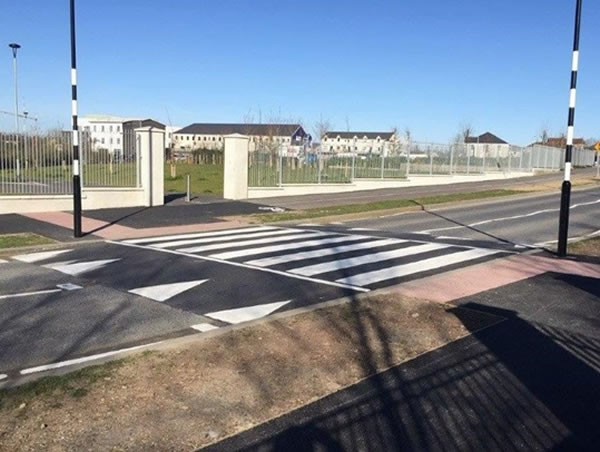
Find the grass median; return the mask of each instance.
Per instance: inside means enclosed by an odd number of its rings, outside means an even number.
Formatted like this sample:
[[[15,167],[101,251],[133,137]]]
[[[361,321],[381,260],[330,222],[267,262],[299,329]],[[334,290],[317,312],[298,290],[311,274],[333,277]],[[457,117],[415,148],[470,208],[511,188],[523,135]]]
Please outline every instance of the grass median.
[[[576,255],[585,256],[596,257],[600,257],[600,236],[592,238],[573,243],[569,245],[569,253]]]
[[[10,234],[0,235],[0,250],[3,249],[31,246],[50,244],[56,242],[54,240],[32,233],[21,233],[17,234]]]
[[[407,199],[391,200],[387,200],[361,204],[352,204],[310,209],[299,211],[295,211],[280,213],[254,215],[252,218],[259,222],[265,223],[285,221],[290,221],[342,215],[346,215],[387,210],[397,210],[455,202],[518,195],[526,192],[519,190],[498,189],[476,192],[453,193],[453,194],[431,196],[419,198],[412,200]]]

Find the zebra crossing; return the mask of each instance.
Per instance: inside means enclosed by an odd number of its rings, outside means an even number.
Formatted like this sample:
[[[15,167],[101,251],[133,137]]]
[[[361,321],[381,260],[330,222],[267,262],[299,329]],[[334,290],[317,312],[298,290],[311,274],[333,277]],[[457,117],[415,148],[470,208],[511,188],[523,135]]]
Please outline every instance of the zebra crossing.
[[[254,226],[227,230],[126,240],[120,243],[166,252],[171,252],[281,273],[292,277],[313,279],[317,281],[328,282],[364,290],[369,290],[397,283],[403,280],[449,270],[457,266],[471,264],[503,254],[502,250],[473,247],[466,245],[449,244],[357,234],[349,234],[333,231],[271,226]]]

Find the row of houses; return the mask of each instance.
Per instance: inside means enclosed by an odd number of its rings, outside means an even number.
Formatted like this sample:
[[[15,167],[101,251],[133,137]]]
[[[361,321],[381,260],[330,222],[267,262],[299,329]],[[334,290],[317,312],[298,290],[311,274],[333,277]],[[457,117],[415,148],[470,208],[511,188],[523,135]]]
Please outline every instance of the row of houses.
[[[128,118],[106,115],[90,115],[80,118],[80,129],[86,133],[95,149],[105,148],[111,153],[119,154],[133,145],[126,143],[135,128],[151,126],[165,130],[166,147],[176,152],[190,152],[197,149],[222,150],[224,142],[224,136],[232,134],[242,134],[250,137],[250,152],[262,146],[280,149],[287,149],[291,153],[303,147],[316,145],[301,124],[287,123],[256,124],[240,123],[194,123],[182,128],[165,125],[152,119]],[[387,155],[392,151],[400,149],[406,142],[405,138],[397,135],[395,131],[384,132],[370,131],[327,131],[320,139],[321,152],[332,153],[380,154]],[[510,154],[510,144],[490,131],[477,136],[467,136],[464,141],[473,157],[494,156],[504,158]],[[566,138],[558,137],[530,144],[562,148],[566,147]],[[585,139],[575,138],[573,144],[576,149],[585,147]]]

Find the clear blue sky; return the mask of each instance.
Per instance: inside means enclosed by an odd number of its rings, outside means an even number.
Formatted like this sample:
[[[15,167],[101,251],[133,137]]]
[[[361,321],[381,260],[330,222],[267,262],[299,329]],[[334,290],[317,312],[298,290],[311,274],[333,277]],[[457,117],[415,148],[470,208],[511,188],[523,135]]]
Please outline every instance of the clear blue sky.
[[[106,113],[154,117],[165,122],[183,126],[193,122],[238,122],[248,115],[267,120],[273,117],[300,119],[309,129],[320,116],[329,119],[334,127],[345,130],[347,121],[352,129],[382,129],[411,127],[414,139],[447,142],[464,122],[471,122],[477,133],[489,130],[516,144],[528,144],[544,124],[556,135],[566,130],[574,6],[575,0],[471,0],[389,1],[185,0],[77,0],[80,113]],[[23,46],[19,55],[21,103],[46,126],[60,124],[69,128],[70,100],[68,0],[21,0],[3,2],[0,23],[0,40],[4,49],[0,56],[0,111],[13,109],[12,60],[7,43],[15,40]],[[600,136],[600,7],[597,1],[584,0],[576,131],[576,136]],[[9,128],[13,120],[0,114],[0,126]]]

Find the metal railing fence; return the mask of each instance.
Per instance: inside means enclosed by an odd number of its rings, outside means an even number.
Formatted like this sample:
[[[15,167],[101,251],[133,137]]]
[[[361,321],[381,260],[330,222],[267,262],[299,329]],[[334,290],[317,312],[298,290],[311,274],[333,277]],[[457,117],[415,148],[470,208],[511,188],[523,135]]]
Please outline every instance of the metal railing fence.
[[[31,132],[19,134],[0,132],[0,195],[59,195],[72,193],[72,132],[55,130],[46,132]],[[134,131],[121,133],[120,148],[110,150],[100,142],[93,141],[87,133],[80,131],[81,171],[82,187],[138,187],[140,183],[140,156]]]
[[[564,149],[538,145],[527,147],[509,145],[457,143],[449,144],[413,142],[398,145],[392,149],[386,148],[382,156],[378,153],[322,152],[305,147],[265,146],[249,152],[249,187],[274,187],[293,184],[351,183],[358,179],[403,179],[414,176],[465,175],[478,175],[497,172],[508,174],[516,172],[531,172],[535,170],[560,170],[564,165]],[[573,149],[573,161],[575,166],[592,166],[594,162],[594,152],[589,150]]]

